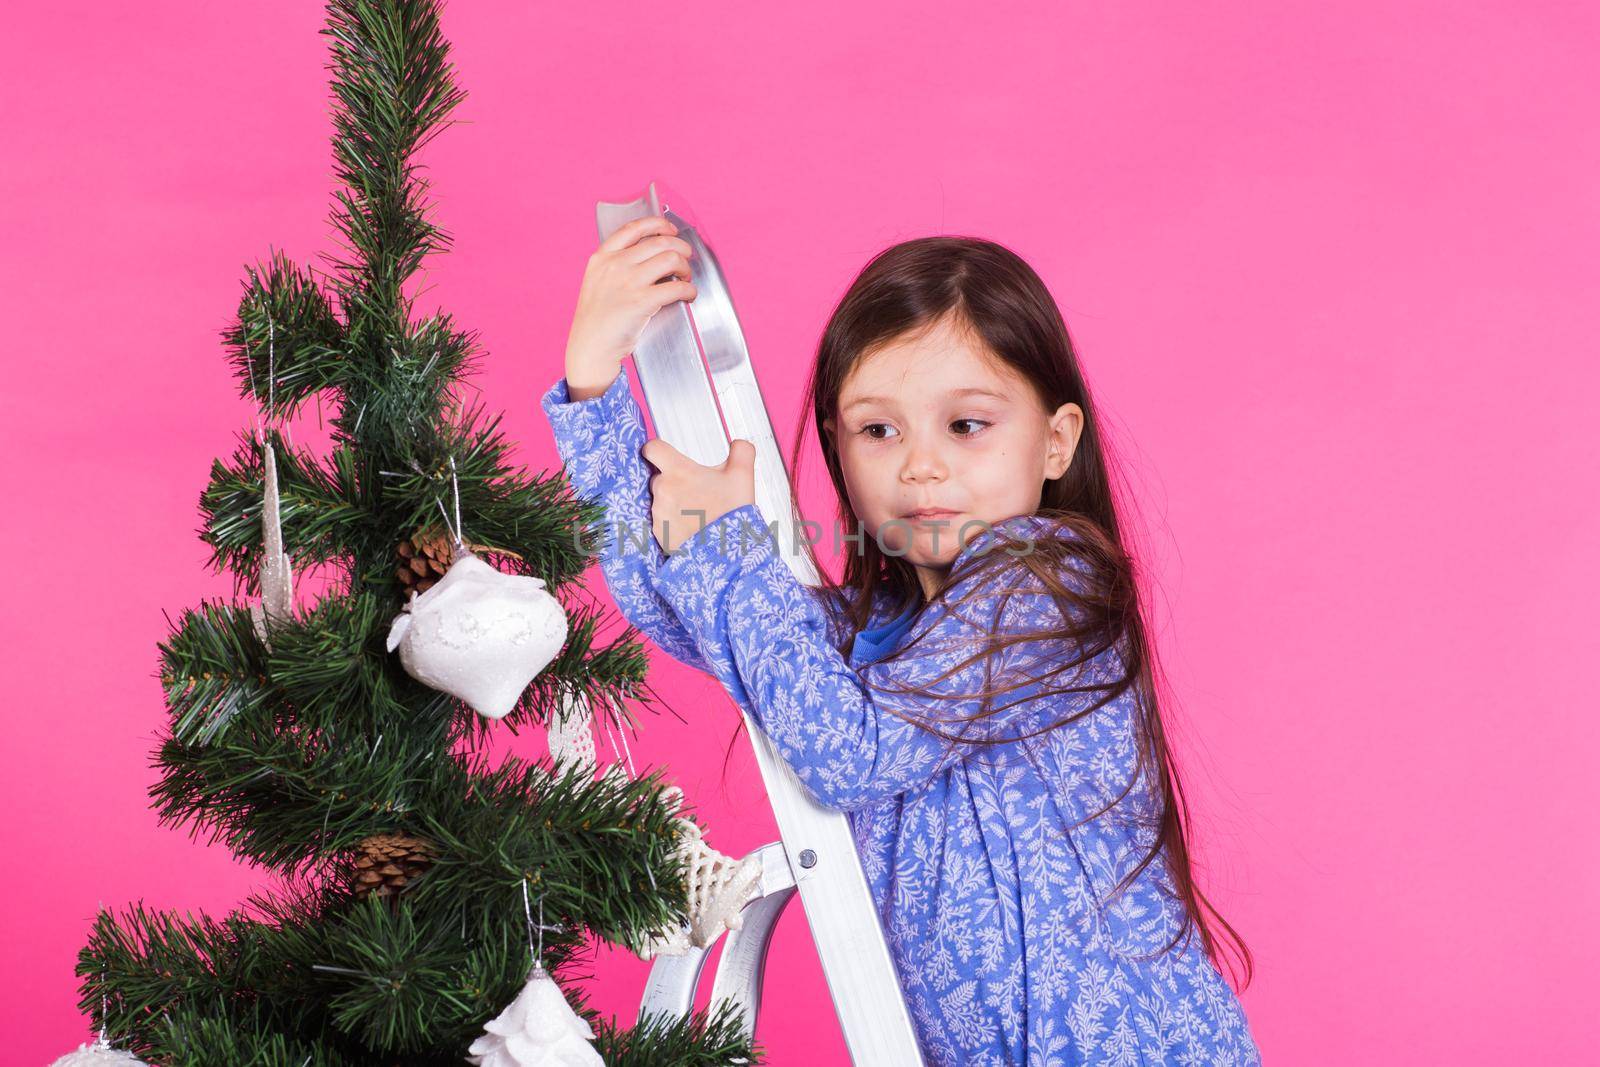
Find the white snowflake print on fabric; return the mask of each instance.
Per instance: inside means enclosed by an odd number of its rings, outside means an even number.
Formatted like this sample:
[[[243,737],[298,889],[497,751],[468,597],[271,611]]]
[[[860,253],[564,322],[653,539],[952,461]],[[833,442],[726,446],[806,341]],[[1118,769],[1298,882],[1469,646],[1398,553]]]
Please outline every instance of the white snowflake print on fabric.
[[[632,624],[679,661],[711,674],[760,725],[818,801],[846,812],[925,1059],[931,1067],[1065,1067],[1080,1064],[1203,1064],[1248,1067],[1261,1062],[1242,1007],[1193,932],[1181,945],[1156,955],[1182,924],[1182,906],[1158,858],[1117,897],[1110,892],[1150,845],[1156,798],[1142,779],[1105,815],[1071,827],[1122,791],[1136,771],[1132,691],[1071,723],[1025,740],[986,745],[945,741],[902,717],[956,720],[976,706],[880,691],[922,686],[947,694],[974,693],[986,680],[981,663],[930,682],[965,659],[984,637],[980,627],[1020,633],[1048,626],[1060,608],[1024,566],[996,568],[986,579],[1015,592],[1000,610],[947,612],[938,603],[896,616],[886,598],[873,604],[868,629],[851,639],[843,609],[798,582],[776,549],[755,506],[746,504],[705,525],[668,558],[651,537],[644,420],[623,371],[602,396],[572,402],[561,379],[540,399],[575,491],[608,508],[600,563],[614,600]],[[965,739],[1012,738],[1089,706],[1094,694],[1043,693],[1027,685],[1000,700],[1014,704],[962,734]],[[1030,678],[1038,665],[1071,654],[1057,642],[1025,641],[996,656],[992,678]],[[1120,665],[1112,648],[1055,687],[1112,679]],[[1068,536],[1041,516],[1017,516],[996,526],[1023,537]],[[955,566],[994,539],[984,530],[957,554]],[[946,595],[959,604],[970,590],[955,588]]]

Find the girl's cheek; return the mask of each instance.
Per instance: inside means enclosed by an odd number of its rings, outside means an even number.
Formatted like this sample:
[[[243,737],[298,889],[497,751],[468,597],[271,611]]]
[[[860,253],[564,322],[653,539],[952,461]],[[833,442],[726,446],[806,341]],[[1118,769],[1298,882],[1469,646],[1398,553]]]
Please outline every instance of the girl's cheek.
[[[852,471],[858,478],[870,476],[871,471],[882,468],[882,456],[874,453],[870,443],[864,444],[858,441],[853,441],[840,450],[841,465],[848,471]]]

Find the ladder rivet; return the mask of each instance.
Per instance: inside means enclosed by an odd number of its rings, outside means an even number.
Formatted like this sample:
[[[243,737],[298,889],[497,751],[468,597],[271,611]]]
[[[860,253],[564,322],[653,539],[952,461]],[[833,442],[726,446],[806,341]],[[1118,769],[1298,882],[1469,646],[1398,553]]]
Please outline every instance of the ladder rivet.
[[[805,849],[800,852],[799,857],[800,865],[804,868],[809,869],[815,866],[817,861],[816,853],[810,849]]]

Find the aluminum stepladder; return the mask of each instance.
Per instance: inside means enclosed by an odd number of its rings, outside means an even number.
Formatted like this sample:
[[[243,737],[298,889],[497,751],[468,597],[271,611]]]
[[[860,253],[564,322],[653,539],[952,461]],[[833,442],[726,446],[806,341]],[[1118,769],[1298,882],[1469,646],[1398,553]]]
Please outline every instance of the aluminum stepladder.
[[[782,840],[758,849],[763,873],[755,895],[743,910],[741,929],[728,931],[712,986],[711,1001],[737,1004],[748,1033],[754,1033],[768,948],[781,912],[798,891],[852,1062],[873,1067],[921,1067],[923,1061],[845,814],[816,802],[749,714],[743,715]],[[725,462],[733,438],[755,443],[755,502],[766,524],[777,524],[779,550],[798,579],[807,586],[819,585],[819,576],[798,542],[799,523],[792,504],[789,475],[776,441],[725,279],[714,254],[694,226],[664,200],[654,181],[641,197],[626,203],[596,202],[596,218],[601,242],[630,220],[651,215],[665,215],[694,250],[691,264],[697,299],[663,306],[651,317],[632,355],[656,435],[702,466]],[[691,1010],[710,946],[655,960],[640,1011],[684,1016]]]

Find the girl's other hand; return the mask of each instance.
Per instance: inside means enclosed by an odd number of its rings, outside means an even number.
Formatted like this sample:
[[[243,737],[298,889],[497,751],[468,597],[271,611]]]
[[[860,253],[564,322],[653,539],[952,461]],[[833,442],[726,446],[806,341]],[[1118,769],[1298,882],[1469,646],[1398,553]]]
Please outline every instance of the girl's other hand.
[[[571,401],[601,395],[619,374],[622,359],[632,352],[652,315],[664,305],[680,300],[694,300],[697,290],[690,280],[691,245],[677,235],[679,229],[660,214],[629,221],[606,238],[588,259],[566,348],[566,376]]]
[[[659,437],[642,446],[641,455],[660,472],[650,477],[652,527],[655,537],[663,552],[670,555],[701,529],[742,505],[755,503],[754,480],[755,445],[749,440],[737,439],[730,442],[729,456],[721,465],[714,467],[701,466]]]

